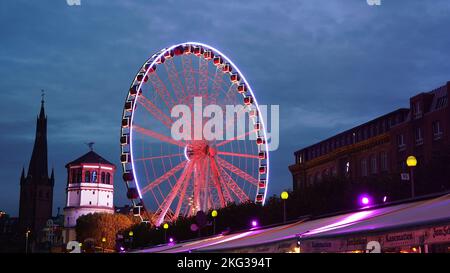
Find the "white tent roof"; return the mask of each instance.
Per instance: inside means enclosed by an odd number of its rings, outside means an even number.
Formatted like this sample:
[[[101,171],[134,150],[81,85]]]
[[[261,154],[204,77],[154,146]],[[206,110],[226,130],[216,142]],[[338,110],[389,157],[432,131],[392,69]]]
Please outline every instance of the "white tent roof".
[[[334,237],[347,234],[370,232],[424,224],[438,222],[450,221],[450,193],[443,196],[431,199],[377,208],[369,208],[349,213],[329,217],[306,221],[301,221],[271,228],[253,230],[222,236],[218,236],[196,241],[156,247],[139,251],[140,252],[162,252],[173,253],[177,252],[204,251],[210,252],[231,250],[239,248],[249,247],[277,242],[286,240],[295,239],[299,236],[304,239],[326,237],[330,236]]]

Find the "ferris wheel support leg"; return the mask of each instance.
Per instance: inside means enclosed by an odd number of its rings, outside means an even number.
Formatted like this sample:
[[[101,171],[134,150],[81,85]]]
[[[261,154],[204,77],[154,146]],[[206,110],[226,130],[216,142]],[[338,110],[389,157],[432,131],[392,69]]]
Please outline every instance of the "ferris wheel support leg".
[[[220,182],[219,177],[219,171],[218,169],[214,158],[210,159],[211,165],[212,174],[214,185],[216,188],[218,196],[220,201],[221,207],[223,207],[226,205],[225,202],[224,196],[222,191]]]
[[[188,163],[186,166],[184,171],[174,186],[172,190],[155,214],[156,215],[157,215],[156,221],[156,225],[159,226],[163,221],[165,216],[178,192],[179,192],[181,186],[187,175],[191,172],[192,164]]]
[[[179,216],[183,202],[184,202],[185,195],[187,188],[187,187],[189,183],[190,177],[192,173],[192,170],[188,175],[183,184],[183,187],[180,193],[178,203],[176,210],[174,214],[174,221]]]

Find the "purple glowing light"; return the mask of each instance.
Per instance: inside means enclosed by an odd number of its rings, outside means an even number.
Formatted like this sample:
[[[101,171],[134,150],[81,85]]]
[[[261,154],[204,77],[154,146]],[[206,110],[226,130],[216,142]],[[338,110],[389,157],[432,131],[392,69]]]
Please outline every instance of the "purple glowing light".
[[[171,236],[171,238],[169,238],[169,242],[172,243],[174,242],[174,240]]]
[[[369,195],[365,194],[361,195],[360,194],[359,200],[359,204],[362,206],[366,206],[370,205],[372,201],[371,202],[371,197]]]
[[[252,220],[251,224],[253,228],[254,227],[257,227],[258,226],[258,222],[256,220]]]
[[[120,251],[124,251],[125,249],[122,245],[120,248]]]
[[[383,198],[383,202],[386,202],[387,200],[387,196],[384,196]]]

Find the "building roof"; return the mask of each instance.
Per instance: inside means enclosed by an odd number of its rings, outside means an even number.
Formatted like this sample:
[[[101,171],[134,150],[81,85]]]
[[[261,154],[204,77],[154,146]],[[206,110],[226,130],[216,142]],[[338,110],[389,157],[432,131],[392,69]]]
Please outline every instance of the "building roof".
[[[84,155],[73,161],[68,163],[66,166],[67,167],[70,165],[75,165],[85,163],[93,163],[100,164],[111,165],[116,166],[93,151],[90,151]]]

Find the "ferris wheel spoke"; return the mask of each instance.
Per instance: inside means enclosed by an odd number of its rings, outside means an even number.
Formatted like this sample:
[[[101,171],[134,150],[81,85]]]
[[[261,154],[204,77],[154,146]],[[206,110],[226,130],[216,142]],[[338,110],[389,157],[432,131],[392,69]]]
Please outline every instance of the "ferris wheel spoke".
[[[228,188],[233,192],[240,201],[240,202],[244,202],[248,200],[250,200],[249,199],[248,195],[244,192],[234,180],[222,167],[221,170],[223,173],[225,177],[225,183]]]
[[[209,103],[212,104],[217,104],[217,98],[219,97],[221,89],[221,87],[223,83],[223,79],[224,73],[217,68],[214,77],[212,85],[212,91],[209,97]]]
[[[210,160],[211,167],[211,171],[212,171],[211,175],[213,179],[213,182],[217,192],[221,206],[224,207],[226,204],[224,197],[224,195],[221,188],[221,184],[219,178],[220,174],[215,161],[213,158],[212,160]]]
[[[226,93],[225,94],[225,98],[227,102],[231,104],[235,102],[235,98],[236,98],[235,94],[237,93],[237,85],[236,85],[232,83],[229,87]]]
[[[203,58],[199,58],[199,83],[198,94],[201,95],[207,95],[208,91],[208,61]]]
[[[176,174],[177,172],[185,167],[187,162],[185,161],[184,161],[179,164],[163,174],[163,175],[151,182],[146,186],[142,189],[142,194],[146,193],[147,191],[151,190],[163,182],[167,180],[172,176]]]
[[[187,175],[191,175],[192,171],[191,173],[192,164],[187,163],[183,172],[180,176],[172,190],[171,190],[169,194],[158,209],[155,214],[157,218],[156,219],[156,225],[160,225],[164,219],[166,214],[170,208],[171,205],[182,185],[184,180],[185,180]]]
[[[166,68],[168,75],[169,81],[170,81],[177,101],[180,102],[185,95],[183,86],[181,82],[179,77],[178,72],[172,59],[168,59],[164,64]]]
[[[152,103],[149,99],[142,95],[140,95],[137,100],[140,105],[141,105],[151,114],[158,120],[163,123],[166,127],[170,129],[172,125],[172,119],[161,111],[156,105]]]
[[[184,142],[175,140],[171,138],[156,132],[149,129],[143,128],[139,126],[133,124],[132,129],[140,133],[151,137],[167,143],[182,147],[184,148],[186,145]]]
[[[237,167],[236,166],[221,158],[217,158],[219,165],[220,165],[226,169],[237,175],[243,179],[256,186],[257,186],[258,182],[258,180],[246,172]]]
[[[246,158],[259,159],[258,155],[251,154],[235,153],[231,152],[217,151],[217,154],[220,155],[230,156],[241,157]]]
[[[147,161],[156,159],[160,159],[173,157],[180,156],[184,156],[184,154],[183,153],[179,153],[177,154],[173,154],[160,156],[156,156],[140,158],[136,158],[135,160],[136,162],[143,161]]]
[[[156,201],[158,207],[159,205],[160,207],[160,203],[159,200],[156,196],[153,190],[151,190],[151,192],[155,201]]]
[[[197,90],[196,89],[196,85],[194,71],[192,63],[192,58],[191,58],[184,55],[182,57],[183,75],[184,77],[187,96],[190,94],[195,94]]]
[[[185,179],[185,180],[182,187],[180,194],[178,198],[179,198],[175,213],[174,214],[175,218],[178,218],[179,214],[181,210],[182,205],[185,199],[185,196],[186,192],[189,182],[192,171],[191,169],[191,173],[187,176],[190,178]]]
[[[164,102],[170,111],[175,103],[173,99],[167,89],[167,88],[163,82],[156,73],[151,73],[149,77],[149,79],[153,86],[156,92],[159,96]]]
[[[216,144],[216,147],[219,147],[227,144],[233,141],[237,140],[246,139],[244,138],[252,133],[258,131],[254,129],[252,130],[240,135],[227,140],[222,141]]]

